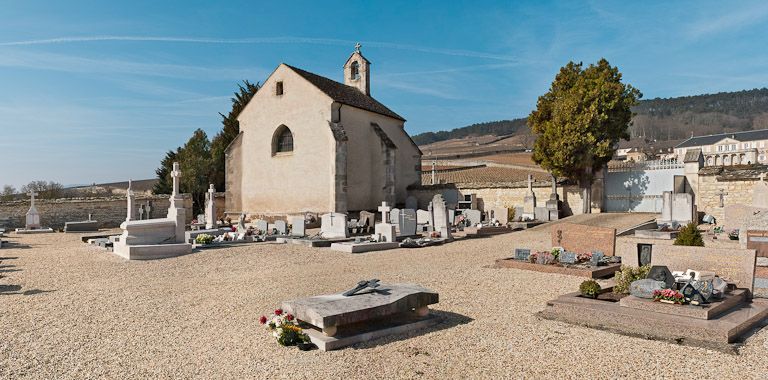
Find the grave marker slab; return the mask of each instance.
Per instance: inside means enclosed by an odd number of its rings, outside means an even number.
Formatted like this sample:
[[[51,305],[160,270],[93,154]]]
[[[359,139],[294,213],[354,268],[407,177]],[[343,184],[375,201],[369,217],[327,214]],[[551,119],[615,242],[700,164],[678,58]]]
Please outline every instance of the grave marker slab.
[[[321,233],[324,238],[348,238],[347,219],[347,215],[339,213],[329,213],[321,215]]]
[[[268,226],[268,222],[260,219],[256,221],[255,225],[256,229],[260,231],[263,234],[268,234],[272,231],[269,231]]]
[[[287,225],[285,221],[283,220],[276,220],[274,224],[276,230],[278,235],[286,235],[287,233]]]
[[[411,236],[416,234],[417,228],[417,215],[416,210],[410,209],[404,209],[400,211],[399,224],[400,234],[403,236]]]
[[[305,236],[305,219],[302,215],[301,217],[291,217],[291,236],[300,237]]]
[[[476,225],[481,223],[482,219],[482,214],[480,210],[469,209],[467,210],[463,210],[462,213],[465,216],[466,220],[470,221],[472,226],[476,226]]]

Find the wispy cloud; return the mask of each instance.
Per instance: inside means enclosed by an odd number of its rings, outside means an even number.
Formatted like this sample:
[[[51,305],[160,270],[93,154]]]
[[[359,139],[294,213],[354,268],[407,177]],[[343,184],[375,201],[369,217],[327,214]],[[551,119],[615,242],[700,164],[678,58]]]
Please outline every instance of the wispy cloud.
[[[79,73],[117,73],[178,78],[186,78],[214,80],[224,79],[239,80],[243,78],[252,77],[257,73],[259,77],[268,71],[258,68],[216,68],[171,64],[137,62],[112,59],[98,59],[59,54],[23,51],[14,49],[0,54],[0,66],[9,67]]]
[[[490,64],[467,66],[432,70],[422,71],[401,72],[389,73],[383,73],[378,76],[385,78],[390,77],[421,75],[425,75],[449,73],[467,72],[471,72],[483,70],[488,70],[508,68],[518,66],[520,66],[520,63],[501,63],[497,64]]]
[[[692,38],[698,38],[738,29],[758,23],[768,17],[768,3],[764,3],[751,7],[738,7],[738,5],[728,5],[736,8],[733,12],[718,13],[713,16],[702,19],[688,26],[687,31],[688,36]]]
[[[304,44],[350,46],[358,42],[370,47],[415,51],[434,54],[480,58],[508,61],[517,61],[517,57],[470,50],[434,48],[424,46],[376,41],[355,41],[339,39],[295,37],[266,37],[233,39],[221,38],[188,37],[152,36],[82,36],[0,42],[0,46],[24,46],[90,42],[111,41],[146,42],[217,44]]]

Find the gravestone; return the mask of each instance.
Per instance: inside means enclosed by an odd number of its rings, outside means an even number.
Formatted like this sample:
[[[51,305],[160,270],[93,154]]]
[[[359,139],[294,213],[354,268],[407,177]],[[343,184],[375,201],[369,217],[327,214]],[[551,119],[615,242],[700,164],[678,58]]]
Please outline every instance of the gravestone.
[[[515,249],[515,254],[514,258],[517,260],[524,261],[528,261],[531,253],[531,249]]]
[[[245,218],[246,216],[244,212],[239,215],[237,229],[239,231],[245,231],[246,229],[245,222]],[[266,228],[268,228],[266,224],[265,223],[263,232],[266,233]]]
[[[507,225],[509,221],[509,211],[507,207],[495,207],[492,209],[493,213],[493,217],[503,225]]]
[[[675,222],[681,224],[688,224],[694,220],[694,211],[695,211],[693,195],[686,193],[673,193],[670,191],[665,191],[662,195],[663,205],[661,218],[657,220],[657,224],[668,224],[672,225]]]
[[[408,196],[406,199],[405,204],[405,208],[408,209],[418,209],[418,203],[417,199],[413,196]]]
[[[255,222],[255,226],[258,231],[262,234],[269,234],[270,230],[269,232],[268,222],[264,220],[259,219]],[[238,226],[238,231],[240,231],[240,229]]]
[[[389,215],[389,223],[397,225],[399,224],[400,214],[401,210],[397,208],[392,208]]]
[[[524,221],[527,219],[525,218],[524,217],[524,208],[521,206],[514,206],[515,214],[513,221],[518,222]]]
[[[752,189],[752,196],[753,202],[752,206],[759,208],[768,208],[768,184],[764,180],[764,174],[760,174],[760,180],[756,182]]]
[[[534,212],[534,219],[538,221],[547,222],[545,221],[550,221],[550,211],[548,208],[544,207],[535,207]]]
[[[454,209],[449,209],[448,212],[448,219],[451,226],[455,226],[456,224],[456,210]]]
[[[768,257],[768,231],[764,230],[746,230],[746,237],[747,241],[746,248],[749,249],[755,249],[758,257]]]
[[[206,229],[213,229],[218,227],[216,220],[215,189],[213,184],[210,184],[208,190],[206,194],[205,215],[205,219]]]
[[[427,224],[430,220],[430,215],[428,211],[418,209],[420,210],[416,210],[417,224]]]
[[[280,235],[286,235],[287,233],[287,225],[285,221],[283,220],[276,220],[274,224],[274,228],[277,230],[277,234]]]
[[[348,238],[347,219],[347,215],[339,213],[328,213],[321,216],[321,235],[325,238]]]
[[[575,264],[577,260],[577,254],[574,252],[572,252],[567,251],[562,253],[559,256],[559,261],[563,264]]]
[[[596,267],[599,266],[600,262],[604,256],[604,253],[600,252],[593,252],[590,261],[590,266]]]
[[[665,283],[665,288],[672,288],[675,284],[675,278],[669,270],[667,266],[652,266],[645,279],[650,279],[663,282]]]
[[[600,251],[609,256],[615,255],[616,235],[616,229],[612,228],[592,226],[570,223],[559,223],[551,228],[551,246],[555,247],[559,246],[568,251],[577,252],[585,252]]]
[[[434,222],[433,227],[435,231],[439,232],[441,237],[447,239],[451,239],[451,227],[448,218],[448,212],[445,202],[440,194],[436,194],[431,202],[432,216]]]
[[[528,184],[528,188],[525,196],[523,202],[523,218],[535,219],[536,197],[534,191],[533,193],[532,185],[534,181],[532,175],[528,173],[528,178],[527,182]]]
[[[481,211],[472,209],[467,209],[469,210],[463,210],[462,213],[465,216],[466,220],[469,220],[471,226],[476,226],[476,225],[481,223],[482,219],[482,215]]]
[[[370,228],[375,226],[375,214],[367,211],[360,211],[357,225],[362,227],[363,226]]]
[[[410,209],[404,209],[400,211],[399,224],[400,234],[403,236],[411,236],[416,234],[417,228],[417,219],[416,210]]]
[[[305,236],[305,218],[302,216],[298,217],[293,217],[289,220],[291,220],[291,236],[300,237]]]
[[[552,221],[559,219],[559,215],[560,203],[558,198],[557,189],[556,177],[552,175],[552,187],[550,197],[550,199],[546,201],[545,206],[548,211],[548,216],[547,220]]]
[[[140,205],[138,211],[138,219],[140,220],[144,220],[145,212],[146,212],[144,206],[145,205]]]
[[[30,195],[31,199],[31,205],[26,215],[26,219],[25,228],[28,230],[38,229],[41,228],[40,217],[39,213],[36,208],[35,203],[35,197],[39,194],[33,191],[31,191],[26,195]]]
[[[375,225],[375,233],[379,238],[379,242],[387,242],[391,243],[396,242],[396,228],[394,224],[388,223],[390,219],[390,214],[391,209],[385,200],[378,208],[378,211],[382,213],[382,218],[381,216],[382,223]]]

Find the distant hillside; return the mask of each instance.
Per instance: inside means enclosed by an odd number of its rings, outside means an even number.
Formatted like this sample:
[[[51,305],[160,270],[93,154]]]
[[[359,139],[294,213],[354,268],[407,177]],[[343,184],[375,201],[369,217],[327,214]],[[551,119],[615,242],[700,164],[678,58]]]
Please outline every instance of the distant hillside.
[[[418,145],[426,145],[436,142],[473,136],[482,136],[486,135],[501,136],[511,135],[528,130],[526,124],[526,119],[505,120],[480,123],[473,124],[467,127],[457,128],[450,131],[428,132],[413,136],[414,142]]]
[[[696,135],[702,135],[768,128],[768,88],[673,98],[659,98],[641,101],[633,110],[637,113],[629,130],[632,138],[644,137],[649,140],[675,140],[690,137],[692,133]],[[479,123],[449,131],[429,132],[413,136],[414,141],[420,146],[446,140],[485,135],[501,136],[525,134],[529,132],[525,118]]]

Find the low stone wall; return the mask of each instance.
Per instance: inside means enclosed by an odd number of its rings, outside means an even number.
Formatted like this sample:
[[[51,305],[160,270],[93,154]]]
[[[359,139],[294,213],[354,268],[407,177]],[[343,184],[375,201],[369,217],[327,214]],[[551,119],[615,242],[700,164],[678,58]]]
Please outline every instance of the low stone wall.
[[[682,246],[672,246],[670,242],[662,243],[643,241],[618,242],[616,249],[617,256],[621,256],[623,265],[638,266],[638,243],[652,245],[651,258],[651,264],[666,266],[672,271],[685,271],[689,269],[715,272],[717,275],[735,282],[738,287],[753,290],[756,262],[756,251],[752,249],[718,248]]]
[[[80,198],[47,200],[36,199],[36,207],[40,215],[42,226],[57,229],[63,229],[65,222],[78,221],[88,220],[88,215],[92,214],[92,219],[98,221],[100,228],[116,228],[126,219],[127,209],[127,201],[125,197],[106,197],[104,198]],[[25,216],[30,206],[29,199],[21,201],[0,202],[0,219],[9,218],[8,228],[20,228],[25,226]],[[136,207],[151,201],[153,209],[152,218],[162,218],[166,216],[170,204],[168,195],[154,195],[136,197]],[[192,210],[192,197],[184,194],[184,206],[187,210],[187,220],[188,224],[193,219]],[[219,212],[223,213],[224,200],[217,197],[217,205],[219,205]]]
[[[714,173],[710,174],[704,174],[700,173],[698,183],[698,192],[696,195],[697,210],[713,216],[720,222],[726,222],[725,208],[720,206],[720,190],[728,194],[724,196],[724,205],[737,205],[735,204],[749,205],[753,205],[753,188],[758,178],[722,179],[718,179],[718,175]]]

